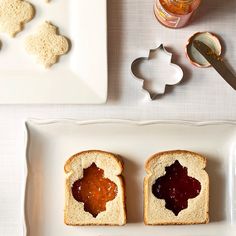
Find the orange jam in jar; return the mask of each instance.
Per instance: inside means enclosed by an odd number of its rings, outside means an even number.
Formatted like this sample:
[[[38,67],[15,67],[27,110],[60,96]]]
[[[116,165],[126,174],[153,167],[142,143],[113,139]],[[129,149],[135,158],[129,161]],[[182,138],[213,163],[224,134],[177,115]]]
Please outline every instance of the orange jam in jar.
[[[154,11],[156,18],[164,25],[171,28],[180,28],[186,25],[192,15],[196,10],[199,7],[201,0],[155,0]]]

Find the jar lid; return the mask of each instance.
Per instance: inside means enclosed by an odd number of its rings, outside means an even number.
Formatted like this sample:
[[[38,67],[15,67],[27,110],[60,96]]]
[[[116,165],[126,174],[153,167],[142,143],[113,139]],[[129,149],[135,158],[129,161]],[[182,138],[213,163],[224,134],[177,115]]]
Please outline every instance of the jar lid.
[[[193,41],[196,40],[202,41],[204,43],[212,49],[217,55],[221,55],[222,51],[222,47],[220,42],[217,36],[212,33],[208,32],[198,32],[189,38],[189,39],[186,45],[185,51],[187,57],[192,64],[198,67],[204,68],[212,66],[210,64],[200,53],[193,45]]]

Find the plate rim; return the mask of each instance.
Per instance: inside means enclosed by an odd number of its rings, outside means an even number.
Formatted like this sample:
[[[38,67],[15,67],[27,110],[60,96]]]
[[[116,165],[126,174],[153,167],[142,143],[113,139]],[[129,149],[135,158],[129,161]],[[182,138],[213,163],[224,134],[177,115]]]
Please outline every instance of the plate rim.
[[[200,126],[213,125],[225,125],[227,124],[236,125],[236,120],[205,120],[200,121],[175,119],[174,120],[154,119],[148,120],[122,119],[117,118],[91,119],[82,119],[82,120],[70,118],[64,118],[46,119],[30,118],[25,121],[25,125],[27,128],[30,124],[41,125],[47,125],[59,123],[72,123],[78,125],[100,124],[131,124],[139,126],[145,125],[164,124],[168,124],[175,125],[173,124],[184,125]]]
[[[22,195],[21,211],[22,231],[22,236],[27,236],[27,232],[26,200],[27,186],[29,170],[28,161],[28,154],[29,142],[30,138],[29,135],[30,125],[50,125],[63,123],[67,124],[82,125],[108,124],[126,124],[140,126],[156,125],[160,124],[171,125],[181,125],[197,127],[213,125],[231,125],[236,126],[236,120],[215,120],[201,121],[179,120],[142,120],[120,119],[100,119],[82,120],[65,118],[63,119],[45,119],[29,118],[24,123],[24,128],[25,136],[24,140],[25,144],[24,155],[24,171],[23,175],[24,177],[22,187],[23,188]]]

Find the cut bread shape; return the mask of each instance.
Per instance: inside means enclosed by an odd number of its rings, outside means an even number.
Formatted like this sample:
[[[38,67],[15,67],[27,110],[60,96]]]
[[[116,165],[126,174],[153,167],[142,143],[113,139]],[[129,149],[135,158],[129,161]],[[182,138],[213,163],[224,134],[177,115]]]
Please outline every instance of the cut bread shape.
[[[168,151],[155,154],[149,158],[147,162],[145,167],[147,174],[144,180],[144,221],[146,225],[157,225],[180,224],[203,224],[209,222],[209,178],[207,173],[204,169],[206,166],[206,158],[198,154],[189,151],[179,150],[173,151]],[[168,209],[166,200],[158,198],[154,195],[153,190],[153,186],[160,180],[167,175],[168,170],[173,167],[176,163],[181,165],[185,171],[187,167],[187,176],[191,181],[195,180],[200,183],[200,191],[194,197],[187,200],[187,207],[176,214],[172,210]]]
[[[65,54],[69,51],[69,42],[67,38],[66,37],[59,34],[58,27],[47,21],[46,20],[43,24],[38,27],[37,32],[27,37],[25,41],[25,47],[27,52],[37,57],[38,62],[42,64],[47,68],[51,67],[51,66],[57,62],[58,62],[59,58]]]
[[[25,24],[30,21],[34,17],[35,13],[34,7],[28,2],[23,0],[0,0],[0,32],[4,32],[8,33],[11,37],[13,37],[19,32],[23,30]]]
[[[118,156],[111,153],[106,152],[97,150],[87,150],[74,155],[65,163],[64,169],[66,174],[65,189],[65,197],[64,220],[65,224],[70,225],[122,225],[126,224],[125,196],[124,182],[121,174],[123,170],[123,166],[122,162]],[[85,209],[85,203],[81,201],[81,202],[75,199],[73,189],[76,183],[77,185],[79,181],[83,181],[84,173],[92,167],[97,167],[100,171],[104,171],[104,179],[116,186],[116,195],[111,200],[106,202],[106,206],[104,210],[97,214],[95,216]],[[90,183],[90,187],[94,188],[93,183]],[[97,184],[95,188],[99,188]],[[96,201],[93,203],[96,204]]]

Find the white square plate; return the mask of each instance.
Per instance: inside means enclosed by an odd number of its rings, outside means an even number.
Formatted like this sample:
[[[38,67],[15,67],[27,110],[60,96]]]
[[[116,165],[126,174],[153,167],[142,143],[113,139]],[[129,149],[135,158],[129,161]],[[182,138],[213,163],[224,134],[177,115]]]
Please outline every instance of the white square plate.
[[[106,0],[53,0],[48,4],[43,0],[31,0],[30,2],[35,6],[36,14],[34,19],[25,25],[25,29],[12,39],[7,35],[1,34],[0,39],[2,43],[2,47],[0,51],[0,104],[86,104],[105,103],[107,96],[107,18]],[[59,27],[60,34],[64,35],[70,39],[71,43],[71,48],[68,53],[60,58],[59,62],[54,65],[50,68],[46,69],[41,65],[37,64],[35,57],[27,53],[24,48],[24,41],[26,36],[33,33],[41,23],[47,20]]]
[[[79,235],[88,236],[128,236],[132,235],[141,236],[147,235],[170,236],[233,236],[236,230],[236,124],[219,122],[209,123],[165,122],[158,121],[153,122],[111,121],[92,121],[88,122],[66,121],[27,121],[28,141],[27,151],[28,173],[25,201],[25,217],[27,227],[23,230],[26,236],[26,228],[28,232],[27,236],[40,236],[67,235],[75,236]],[[144,164],[149,157],[156,152],[174,149],[185,149],[197,152],[207,157],[207,171],[210,177],[210,223],[206,225],[180,226],[144,226],[143,221],[143,179],[145,175]],[[88,149],[100,149],[119,154],[124,158],[125,169],[124,174],[127,186],[126,190],[127,200],[128,222],[126,226],[116,227],[101,227],[97,226],[79,227],[66,226],[63,221],[64,193],[64,162],[75,153]]]

